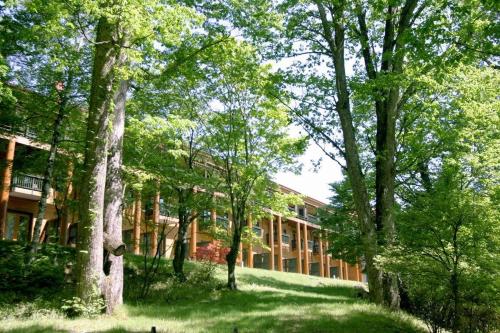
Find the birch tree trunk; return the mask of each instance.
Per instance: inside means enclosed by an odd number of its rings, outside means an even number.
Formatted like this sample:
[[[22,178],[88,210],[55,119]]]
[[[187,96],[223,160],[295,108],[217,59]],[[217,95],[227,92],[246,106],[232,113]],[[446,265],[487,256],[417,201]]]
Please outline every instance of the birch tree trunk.
[[[33,251],[35,253],[37,252],[40,239],[41,230],[46,211],[47,201],[50,191],[58,145],[59,145],[61,132],[61,127],[66,111],[67,98],[65,93],[62,91],[58,91],[58,111],[54,122],[50,149],[44,174],[41,196],[38,207],[37,217],[35,221],[34,231],[32,239]]]
[[[112,99],[113,77],[113,71],[117,58],[117,49],[113,42],[116,25],[109,22],[106,17],[101,17],[97,26],[89,107],[88,125],[87,129],[84,170],[80,202],[81,217],[79,225],[79,234],[80,240],[77,253],[78,273],[77,295],[84,301],[88,301],[100,296],[103,271],[103,219],[104,199],[107,165],[109,107]]]
[[[125,121],[125,107],[129,82],[122,79],[114,99],[114,111],[112,127],[109,137],[109,143],[106,182],[105,199],[104,222],[104,232],[106,236],[113,240],[113,244],[122,245],[122,217],[123,195],[123,183],[121,171],[122,165],[123,140]],[[117,306],[123,303],[122,292],[123,294],[123,255],[116,256],[112,251],[107,251],[107,262],[110,266],[108,275],[103,278],[102,290],[106,303],[106,312],[111,315]]]

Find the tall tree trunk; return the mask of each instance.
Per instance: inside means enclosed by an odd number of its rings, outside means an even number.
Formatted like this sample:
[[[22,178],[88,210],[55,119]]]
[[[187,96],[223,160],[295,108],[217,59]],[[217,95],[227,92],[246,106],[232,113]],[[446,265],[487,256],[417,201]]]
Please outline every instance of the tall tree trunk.
[[[341,23],[344,16],[342,4],[336,8],[336,16],[333,22],[333,31],[328,18],[324,7],[320,2],[316,2],[319,12],[325,39],[327,40],[334,65],[335,72],[336,88],[338,97],[335,108],[340,120],[344,144],[344,152],[349,180],[353,191],[353,197],[360,226],[363,250],[369,287],[369,295],[371,300],[377,303],[383,303],[383,291],[382,274],[375,266],[374,259],[377,254],[377,235],[373,221],[368,193],[360,161],[358,145],[355,134],[350,106],[350,100],[347,82],[345,64],[345,30]]]
[[[117,58],[117,50],[112,42],[115,34],[116,25],[108,21],[106,17],[101,17],[97,26],[89,108],[89,112],[85,154],[84,173],[80,200],[81,219],[79,225],[79,233],[80,239],[77,258],[79,272],[77,290],[77,295],[86,302],[100,295],[103,271],[103,217],[105,185],[106,180],[108,137],[109,107],[112,99],[113,77],[113,71]]]
[[[50,191],[58,145],[60,141],[61,125],[66,113],[66,109],[67,99],[66,94],[62,91],[58,91],[58,111],[55,119],[53,125],[52,137],[49,154],[47,161],[43,179],[41,196],[38,207],[37,217],[35,221],[34,231],[32,240],[33,252],[37,252],[40,239],[41,230],[46,211],[47,201]]]
[[[125,111],[126,97],[128,89],[128,81],[122,80],[114,99],[114,113],[112,130],[109,137],[109,146],[107,168],[105,198],[104,225],[104,234],[109,237],[119,244],[122,243],[122,218],[123,196],[123,183],[121,171],[122,165],[122,160],[123,140],[125,121]],[[104,279],[102,286],[102,290],[106,303],[106,313],[112,314],[116,306],[123,303],[122,295],[123,291],[123,255],[117,256],[112,253],[108,253],[108,260],[111,266],[108,274]]]
[[[59,245],[66,245],[67,241],[67,232],[69,224],[71,213],[70,204],[69,206],[68,202],[74,199],[73,184],[73,179],[74,165],[72,159],[68,163],[67,175],[65,189],[63,205],[62,212],[61,222],[59,234]]]
[[[233,236],[231,245],[229,253],[226,256],[227,265],[228,269],[228,282],[227,287],[231,290],[236,290],[237,288],[236,277],[235,272],[236,262],[238,257],[239,249],[241,241],[241,228],[242,222],[241,216],[244,216],[244,214],[238,214],[233,208]]]

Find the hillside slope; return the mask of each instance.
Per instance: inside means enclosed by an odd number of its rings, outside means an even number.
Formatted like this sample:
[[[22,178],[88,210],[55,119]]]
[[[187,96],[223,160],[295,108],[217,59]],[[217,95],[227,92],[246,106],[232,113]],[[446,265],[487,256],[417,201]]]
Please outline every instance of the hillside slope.
[[[359,283],[349,282],[290,273],[283,273],[257,269],[238,268],[237,273],[240,291],[235,292],[219,289],[212,292],[204,292],[193,286],[186,290],[180,289],[174,291],[175,296],[164,297],[165,285],[160,283],[153,286],[152,301],[144,302],[135,302],[126,298],[125,304],[116,315],[109,317],[104,316],[92,319],[67,319],[56,313],[36,314],[29,319],[9,318],[0,322],[0,332],[62,333],[71,332],[102,332],[115,333],[150,332],[152,326],[156,326],[158,332],[184,332],[188,333],[203,332],[251,332],[307,332],[378,333],[425,332],[422,325],[409,316],[402,313],[394,313],[380,307],[369,304],[357,296],[361,287]],[[216,276],[222,283],[225,277],[225,266],[217,266]],[[140,265],[138,258],[127,257],[128,265]],[[130,286],[127,295],[136,290],[139,286]]]

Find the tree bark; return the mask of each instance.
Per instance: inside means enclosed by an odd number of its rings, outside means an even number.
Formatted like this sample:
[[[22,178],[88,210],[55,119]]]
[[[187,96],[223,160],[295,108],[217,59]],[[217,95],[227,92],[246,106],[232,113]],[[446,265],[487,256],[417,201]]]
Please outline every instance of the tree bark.
[[[189,214],[182,201],[183,199],[182,194],[179,194],[179,207],[178,211],[179,223],[177,238],[174,245],[174,253],[173,266],[175,275],[182,281],[186,279],[183,271],[183,267],[186,255],[187,249],[187,235],[189,223]]]
[[[32,249],[35,254],[37,252],[40,239],[41,230],[46,211],[47,201],[50,192],[57,150],[60,140],[62,122],[65,116],[67,100],[66,93],[62,92],[58,92],[58,111],[53,124],[53,130],[49,154],[44,174],[41,196],[38,207],[37,217],[35,221],[34,231],[32,239]]]
[[[70,160],[68,163],[67,177],[66,182],[64,198],[62,213],[61,223],[59,237],[59,245],[66,245],[67,241],[67,234],[71,213],[70,205],[67,203],[73,199],[74,199],[73,185],[72,180],[73,182],[73,178],[74,166],[73,161]]]
[[[78,277],[77,294],[83,301],[89,301],[100,296],[101,291],[103,267],[103,229],[104,197],[107,167],[109,107],[112,99],[113,77],[113,71],[117,58],[117,49],[112,41],[115,34],[116,25],[109,22],[106,17],[101,17],[96,28],[96,42],[94,54],[86,143],[84,168],[85,172],[83,178],[80,202],[81,219],[79,225],[80,242],[78,248],[77,260],[79,272]]]
[[[229,253],[226,256],[227,265],[228,269],[228,282],[227,287],[231,290],[237,290],[237,285],[235,271],[236,263],[238,256],[241,240],[241,236],[242,216],[245,216],[244,212],[240,214],[237,209],[233,209],[233,237]]]
[[[102,286],[102,290],[106,303],[106,312],[111,315],[117,306],[123,303],[122,295],[123,291],[123,254],[125,247],[122,241],[122,216],[123,198],[122,161],[123,139],[125,123],[125,111],[126,97],[128,89],[128,81],[122,79],[114,99],[114,113],[112,130],[109,136],[109,145],[107,165],[104,220],[104,247],[108,254],[108,260],[111,266],[108,274],[104,279]]]

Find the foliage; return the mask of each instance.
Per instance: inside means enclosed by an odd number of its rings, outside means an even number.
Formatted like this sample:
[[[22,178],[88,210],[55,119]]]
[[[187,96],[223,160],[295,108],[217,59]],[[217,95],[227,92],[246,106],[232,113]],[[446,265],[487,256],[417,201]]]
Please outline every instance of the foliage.
[[[434,96],[440,94],[439,102],[426,104],[430,111],[408,135],[406,150],[420,157],[426,164],[415,165],[412,173],[407,174],[407,185],[401,187],[402,206],[398,215],[399,225],[399,242],[397,246],[389,248],[380,259],[380,264],[386,269],[400,273],[409,296],[411,310],[426,320],[435,331],[445,328],[467,332],[482,332],[495,331],[499,324],[499,306],[498,264],[500,220],[498,194],[499,164],[498,151],[500,144],[497,134],[499,121],[498,102],[495,90],[499,83],[499,77],[495,70],[462,66],[435,80],[427,78]],[[422,146],[419,141],[423,134],[432,145]],[[421,122],[430,124],[426,128],[419,127]]]
[[[78,297],[74,297],[70,299],[64,300],[61,309],[69,318],[81,317],[92,318],[104,312],[105,306],[104,300],[99,296],[84,301]]]
[[[330,199],[330,204],[323,208],[319,211],[320,223],[326,234],[325,238],[328,240],[328,251],[334,258],[338,258],[346,261],[352,264],[357,263],[364,253],[361,244],[362,238],[356,222],[356,213],[352,196],[352,191],[348,179],[344,180],[331,184],[331,188],[333,195]]]
[[[39,251],[29,264],[26,259],[30,249],[28,245],[10,241],[0,241],[0,291],[15,294],[14,298],[9,300],[13,302],[38,294],[40,290],[48,295],[57,290],[64,289],[68,286],[65,280],[65,265],[74,259],[74,250],[53,244],[46,244],[41,247]]]

